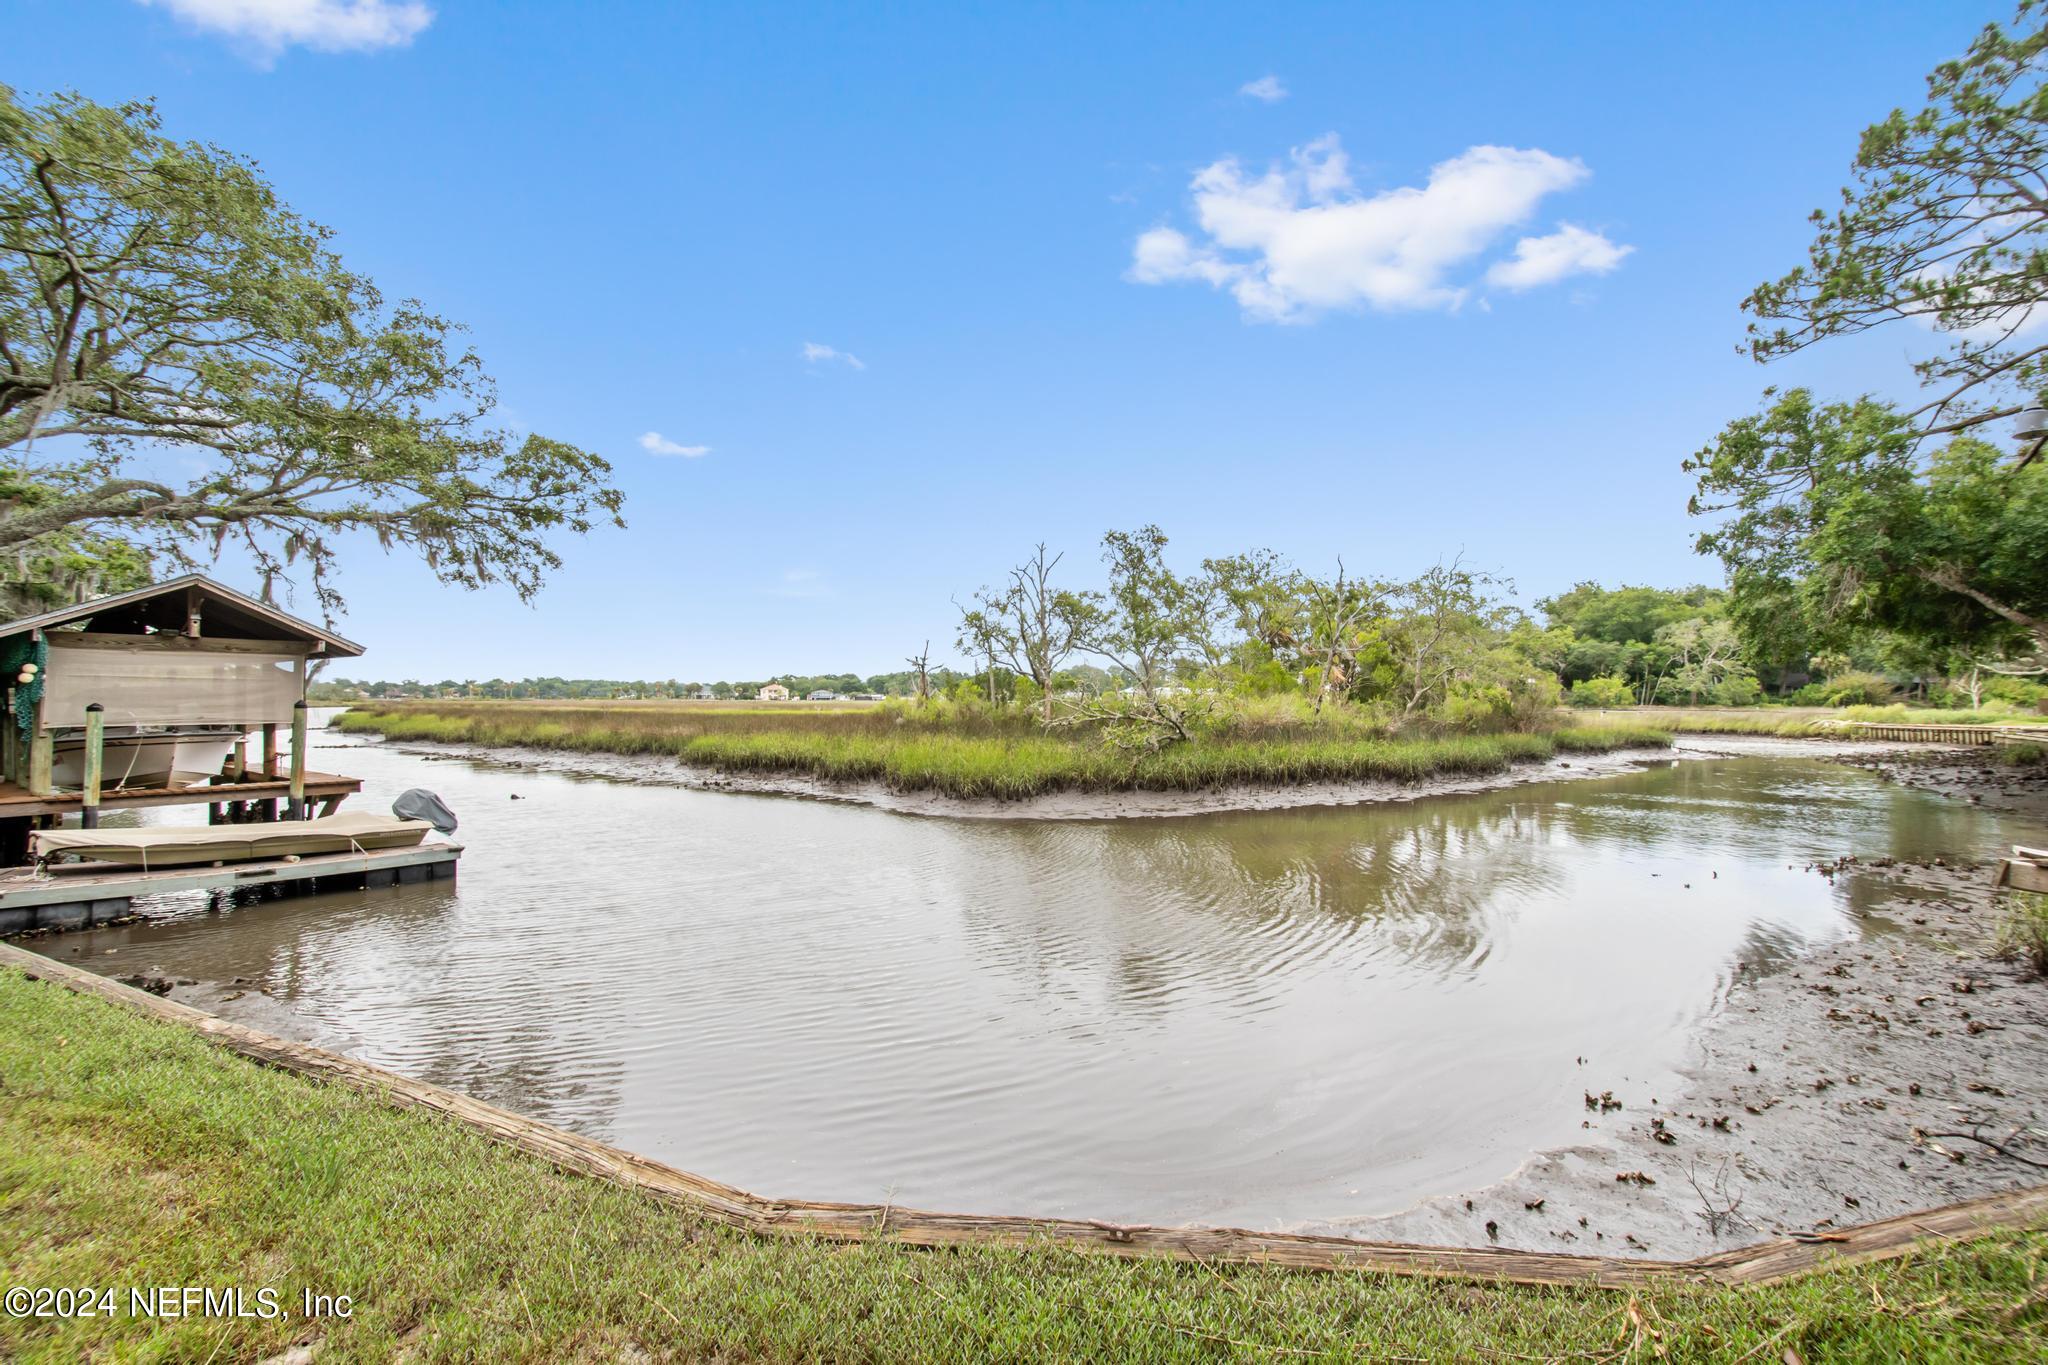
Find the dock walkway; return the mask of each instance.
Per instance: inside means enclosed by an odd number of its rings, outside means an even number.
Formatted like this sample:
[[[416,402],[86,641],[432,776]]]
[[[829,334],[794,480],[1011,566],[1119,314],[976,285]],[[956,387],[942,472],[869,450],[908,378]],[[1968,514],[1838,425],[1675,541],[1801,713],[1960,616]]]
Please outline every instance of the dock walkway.
[[[2025,742],[2048,744],[2048,726],[1941,725],[1874,722],[1846,722],[1843,727],[1861,738],[1990,746],[1994,744]]]

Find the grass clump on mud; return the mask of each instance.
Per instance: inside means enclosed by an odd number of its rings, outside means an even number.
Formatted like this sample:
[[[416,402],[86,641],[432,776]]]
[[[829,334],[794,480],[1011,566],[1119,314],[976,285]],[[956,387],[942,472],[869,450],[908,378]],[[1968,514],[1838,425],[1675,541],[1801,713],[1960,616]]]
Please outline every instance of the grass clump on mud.
[[[0,969],[0,1277],[11,1285],[269,1285],[294,1309],[305,1289],[352,1298],[350,1318],[0,1317],[0,1358],[39,1362],[97,1358],[256,1361],[308,1344],[316,1361],[714,1359],[788,1361],[1428,1359],[1777,1360],[2009,1360],[2025,1358],[2042,1331],[2048,1233],[2011,1232],[1931,1247],[1899,1262],[1820,1272],[1783,1285],[1735,1290],[1670,1285],[1629,1292],[1439,1282],[1420,1278],[1117,1259],[1070,1250],[908,1249],[882,1236],[857,1244],[749,1236],[493,1144],[453,1122],[253,1064],[178,1028]]]
[[[1332,708],[1321,717],[1252,708],[1224,712],[1187,742],[1147,751],[1121,750],[1087,729],[1042,728],[1030,716],[947,704],[834,709],[628,704],[580,706],[485,703],[367,704],[336,718],[337,728],[395,739],[673,757],[685,763],[730,773],[795,775],[843,783],[881,782],[894,790],[973,798],[1022,799],[1057,792],[1180,791],[1493,774],[1563,752],[1586,753],[1669,744],[1667,731],[1638,726],[1575,727],[1534,733],[1477,734],[1399,729],[1368,716]]]
[[[2000,956],[2021,963],[2037,977],[2048,978],[2048,895],[2026,892],[2013,892],[2010,896],[2005,919],[1999,932],[1998,951]]]

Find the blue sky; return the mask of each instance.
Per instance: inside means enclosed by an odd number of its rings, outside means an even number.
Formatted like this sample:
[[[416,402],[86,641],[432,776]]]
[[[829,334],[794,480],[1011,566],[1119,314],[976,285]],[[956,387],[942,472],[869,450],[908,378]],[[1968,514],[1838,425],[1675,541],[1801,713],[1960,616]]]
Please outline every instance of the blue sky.
[[[1269,545],[1306,566],[1403,575],[1458,552],[1516,579],[1526,602],[1584,579],[1675,584],[1719,578],[1693,554],[1681,460],[1773,383],[1903,393],[1924,336],[1885,332],[1763,370],[1736,354],[1746,289],[1803,259],[1809,210],[1832,200],[1863,125],[1922,97],[1924,73],[2004,10],[1975,4],[1023,6],[379,3],[365,0],[15,0],[2,79],[29,94],[70,87],[105,102],[154,95],[170,131],[244,152],[382,288],[469,323],[513,420],[613,459],[631,527],[561,544],[568,565],[536,603],[439,587],[422,565],[353,546],[341,582],[369,676],[759,677],[782,671],[891,670],[925,638],[950,646],[953,597],[995,578],[1043,538],[1088,582],[1102,530],[1158,522],[1181,560]]]

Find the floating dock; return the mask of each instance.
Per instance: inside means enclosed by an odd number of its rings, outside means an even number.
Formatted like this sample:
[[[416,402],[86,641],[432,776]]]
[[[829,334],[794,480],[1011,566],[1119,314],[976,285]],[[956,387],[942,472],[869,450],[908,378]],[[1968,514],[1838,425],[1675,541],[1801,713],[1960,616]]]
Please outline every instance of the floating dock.
[[[454,880],[462,845],[432,842],[413,847],[147,870],[101,862],[52,864],[42,873],[26,867],[0,871],[0,936],[35,929],[76,929],[128,915],[136,897],[191,890],[232,891],[274,887],[288,894],[356,889],[379,889],[434,880]]]

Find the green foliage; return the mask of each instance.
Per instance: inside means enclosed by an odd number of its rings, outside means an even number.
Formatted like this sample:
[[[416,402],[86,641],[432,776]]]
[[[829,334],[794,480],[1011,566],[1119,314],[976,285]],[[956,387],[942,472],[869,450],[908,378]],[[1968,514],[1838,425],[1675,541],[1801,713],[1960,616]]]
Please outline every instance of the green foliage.
[[[1887,704],[1897,695],[1897,688],[1883,675],[1855,670],[1837,674],[1818,685],[1819,704],[1831,707],[1880,706]]]
[[[1944,648],[1968,648],[1996,657],[2022,647],[2048,648],[2048,542],[2038,532],[2048,521],[2048,462],[2014,468],[1983,442],[1961,438],[1922,457],[1908,419],[1873,400],[1823,405],[1796,388],[1756,415],[1739,419],[1686,465],[1700,478],[1693,511],[1727,513],[1726,521],[1699,536],[1698,549],[1721,556],[1740,590],[1765,592],[1774,606],[1795,593],[1808,614],[1835,640],[1858,627],[1875,627]]]
[[[1762,700],[1762,689],[1756,677],[1744,669],[1730,674],[1711,686],[1707,694],[1708,701],[1720,706],[1750,706],[1759,704]]]
[[[2018,767],[2035,767],[2048,759],[2048,749],[2038,744],[2021,743],[1996,745],[1996,760],[2005,766]]]
[[[1734,624],[1727,620],[1696,617],[1660,628],[1657,641],[1664,649],[1666,662],[1657,684],[1658,699],[1695,704],[1744,678],[1754,679],[1741,659],[1741,642]]]
[[[2048,704],[2048,686],[2034,678],[1995,675],[1983,681],[1982,694],[1988,701],[2004,703],[2014,707],[2037,710]]]
[[[1580,679],[1572,683],[1569,696],[1570,704],[1576,707],[1612,708],[1630,706],[1635,700],[1634,687],[1627,678],[1617,675]]]
[[[328,246],[328,233],[285,208],[253,163],[209,146],[167,139],[151,105],[105,107],[71,94],[28,105],[0,86],[0,446],[12,463],[0,495],[0,550],[35,561],[97,552],[99,536],[127,541],[180,568],[208,560],[233,540],[252,558],[266,586],[303,564],[323,607],[335,608],[333,536],[360,530],[420,554],[443,581],[468,587],[503,581],[528,598],[560,561],[548,537],[619,520],[621,500],[603,458],[554,439],[491,427],[495,390],[455,325],[410,301],[389,305],[367,279],[348,270]],[[162,451],[204,451],[199,472],[173,477]]]
[[[1940,395],[1915,417],[1917,429],[1950,430],[1993,419],[2048,389],[2048,350],[2019,327],[2048,299],[2048,195],[2040,178],[2048,160],[2048,93],[2043,86],[2043,58],[2048,49],[2041,5],[2021,0],[2009,30],[1988,24],[1962,58],[1941,63],[1927,78],[1928,103],[1912,113],[1900,109],[1863,131],[1854,162],[1854,186],[1842,191],[1840,208],[1812,215],[1817,230],[1807,264],[1755,289],[1742,306],[1753,315],[1748,348],[1757,361],[1771,361],[1821,341],[1903,321],[1945,338],[1944,352],[1915,366],[1924,382],[1940,385]]]
[[[1678,591],[1630,585],[1608,590],[1592,582],[1582,582],[1566,593],[1539,601],[1538,606],[1553,625],[1564,627],[1583,639],[1619,644],[1652,641],[1659,630],[1683,620],[1717,615],[1727,595],[1720,590],[1697,586]]]
[[[72,528],[49,533],[22,547],[3,565],[6,572],[0,575],[0,621],[30,616],[100,596],[123,592],[147,585],[152,579],[149,557],[143,549],[111,537]],[[0,491],[6,487],[7,475],[0,474]]]
[[[1805,264],[1747,297],[1750,354],[1766,363],[1821,341],[1907,320],[1944,338],[1945,349],[1915,367],[1937,395],[1908,414],[1873,400],[1818,405],[1806,391],[1767,392],[1764,412],[1732,423],[1687,466],[1699,478],[1693,511],[1728,515],[1699,542],[1729,567],[1738,621],[1753,662],[1789,674],[1801,650],[1837,653],[1879,631],[1884,658],[1859,661],[1922,676],[1948,655],[1974,680],[1979,663],[2048,652],[2048,549],[2037,532],[2048,512],[2048,481],[2038,444],[2013,461],[1982,440],[1928,440],[1969,432],[2048,395],[2048,349],[2023,326],[2048,299],[2048,97],[2044,9],[2033,0],[2022,0],[2010,27],[1984,27],[1965,55],[1934,68],[1923,109],[1896,111],[1864,131],[1839,209],[1813,214],[1817,232]]]

